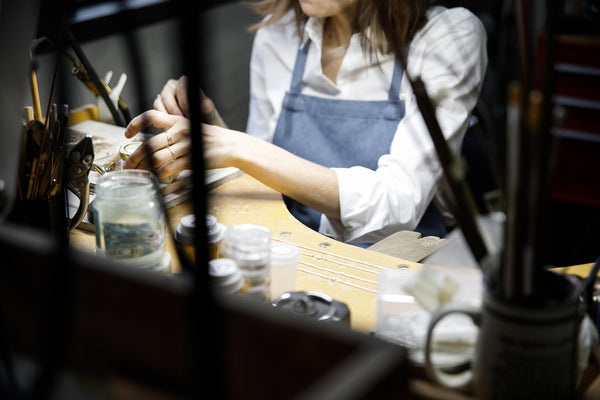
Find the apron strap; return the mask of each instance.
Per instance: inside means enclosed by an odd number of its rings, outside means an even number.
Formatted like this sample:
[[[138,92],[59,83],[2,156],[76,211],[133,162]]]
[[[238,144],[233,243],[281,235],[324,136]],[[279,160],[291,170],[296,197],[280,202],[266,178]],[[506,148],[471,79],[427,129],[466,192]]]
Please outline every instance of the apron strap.
[[[305,67],[308,51],[311,42],[309,38],[304,45],[300,44],[296,59],[291,82],[290,89],[290,93],[297,94],[301,94],[302,84],[302,79]]]
[[[397,100],[399,97],[403,72],[402,64],[396,58],[394,66],[394,70],[390,89],[388,97],[389,101]]]

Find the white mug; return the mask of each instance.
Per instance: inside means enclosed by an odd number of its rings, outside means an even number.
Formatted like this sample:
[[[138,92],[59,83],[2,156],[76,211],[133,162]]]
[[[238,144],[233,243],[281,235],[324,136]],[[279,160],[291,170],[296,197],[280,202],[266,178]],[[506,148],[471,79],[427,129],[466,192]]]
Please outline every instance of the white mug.
[[[452,308],[439,310],[432,318],[428,327],[425,348],[425,370],[432,380],[446,387],[472,391],[480,399],[569,399],[575,397],[576,387],[578,330],[585,312],[575,296],[569,296],[564,300],[552,304],[534,305],[514,304],[501,299],[484,289],[482,309],[466,309]],[[474,358],[469,368],[459,373],[450,373],[435,366],[432,360],[434,327],[445,317],[453,313],[467,314],[479,328]]]

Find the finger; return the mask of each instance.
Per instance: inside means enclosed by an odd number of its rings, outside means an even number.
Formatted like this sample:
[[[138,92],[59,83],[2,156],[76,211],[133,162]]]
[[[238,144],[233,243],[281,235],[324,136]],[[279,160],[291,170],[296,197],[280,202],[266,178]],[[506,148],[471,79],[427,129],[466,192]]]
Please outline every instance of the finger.
[[[123,165],[124,168],[140,168],[140,165],[145,164],[146,169],[152,169],[156,167],[157,158],[154,154],[167,147],[166,138],[161,134],[152,137],[143,142],[125,161]]]
[[[176,99],[178,103],[179,108],[182,112],[184,116],[189,117],[189,108],[188,95],[187,97],[188,91],[188,81],[186,76],[182,76],[177,80],[176,85],[175,94],[176,92]]]
[[[153,170],[157,170],[161,168],[166,164],[171,162],[179,158],[190,154],[191,144],[190,140],[183,140],[173,145],[160,148],[151,152],[146,153],[147,156],[144,163]]]
[[[168,146],[168,140],[164,134],[159,134],[147,140],[138,147],[127,159],[123,164],[123,168],[127,169],[134,168],[141,168],[153,170],[159,168],[164,164],[186,155],[191,152],[191,139],[185,138]]]
[[[151,169],[151,165],[149,162],[149,150],[145,147],[143,148],[141,144],[124,162],[122,166],[124,170],[125,169],[147,169],[147,170]]]
[[[191,157],[192,156],[188,155],[183,157],[178,158],[161,166],[153,171],[158,179],[163,179],[183,170],[187,169],[191,169],[192,165]]]
[[[169,129],[174,123],[173,117],[167,114],[156,110],[149,110],[132,119],[128,125],[124,133],[126,138],[130,138],[142,130],[150,126],[154,126],[161,129]]]
[[[174,115],[185,116],[181,109],[178,102],[177,95],[177,91],[178,87],[177,85],[177,81],[171,79],[167,81],[160,94],[162,102],[168,113]]]
[[[160,94],[158,94],[153,103],[153,107],[155,110],[167,113],[167,111],[162,101],[162,98]]]

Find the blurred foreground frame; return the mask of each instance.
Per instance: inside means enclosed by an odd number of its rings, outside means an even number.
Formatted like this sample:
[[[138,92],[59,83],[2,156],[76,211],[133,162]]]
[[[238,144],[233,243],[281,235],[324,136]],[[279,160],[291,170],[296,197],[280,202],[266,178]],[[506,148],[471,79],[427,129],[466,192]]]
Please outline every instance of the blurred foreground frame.
[[[69,374],[82,377],[95,377],[105,392],[119,379],[151,393],[158,398],[192,398],[195,392],[222,391],[222,398],[342,398],[346,399],[393,398],[407,393],[409,372],[405,348],[341,327],[326,325],[275,309],[266,304],[236,297],[217,297],[211,304],[221,316],[222,365],[228,366],[221,373],[226,389],[206,386],[195,380],[193,357],[202,357],[214,344],[198,342],[193,333],[191,318],[203,319],[203,315],[193,315],[189,312],[194,290],[192,281],[185,276],[172,276],[132,268],[76,250],[58,253],[56,245],[48,235],[3,224],[0,228],[0,247],[4,260],[0,273],[0,295],[4,347],[16,365],[24,360],[44,369],[52,362],[56,375]],[[208,321],[202,321],[204,329],[213,329]],[[59,271],[67,271],[69,278]]]

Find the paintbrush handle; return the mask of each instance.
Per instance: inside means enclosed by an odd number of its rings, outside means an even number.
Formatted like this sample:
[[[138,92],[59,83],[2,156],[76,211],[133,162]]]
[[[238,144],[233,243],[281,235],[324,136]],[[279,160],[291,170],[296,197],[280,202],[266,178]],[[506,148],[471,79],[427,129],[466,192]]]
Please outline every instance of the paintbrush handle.
[[[32,69],[29,77],[31,94],[33,103],[33,109],[35,118],[41,121],[43,120],[42,112],[37,81],[35,70]]]

